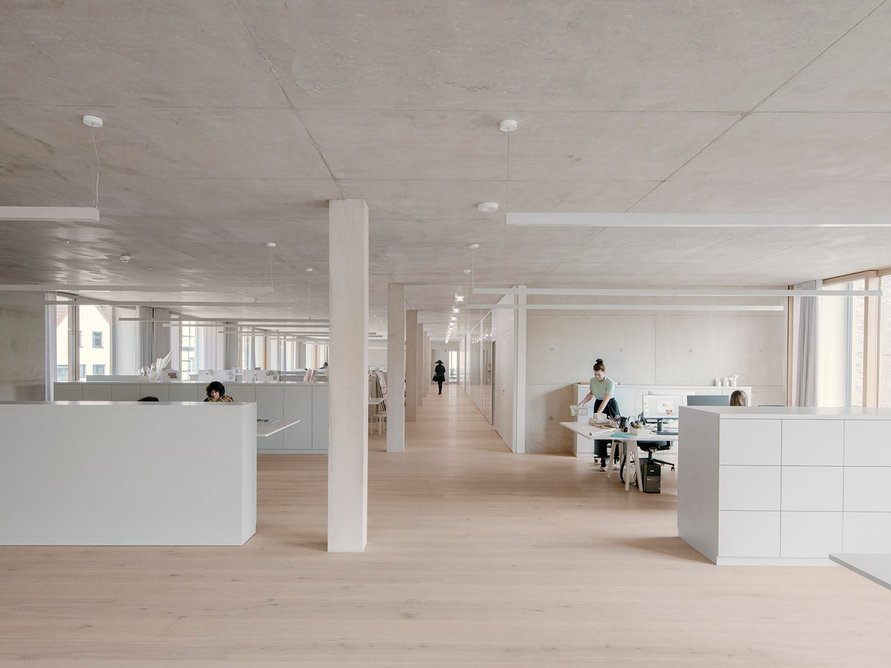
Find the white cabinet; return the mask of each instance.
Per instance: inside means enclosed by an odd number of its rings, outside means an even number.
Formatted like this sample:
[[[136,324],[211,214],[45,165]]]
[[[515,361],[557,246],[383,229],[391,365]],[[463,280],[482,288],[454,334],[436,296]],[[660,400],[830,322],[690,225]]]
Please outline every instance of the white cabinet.
[[[312,441],[314,450],[327,450],[328,446],[328,386],[323,387],[319,386],[313,386],[312,399]]]
[[[300,422],[278,433],[257,440],[258,450],[265,452],[313,452],[326,451],[328,442],[328,383],[225,383],[226,392],[238,402],[256,403],[258,418],[279,422]],[[162,402],[204,402],[206,384],[189,382],[149,383],[111,382],[90,382],[60,382],[54,384],[54,398],[58,401],[100,400],[105,401],[135,401],[144,396],[155,396]]]
[[[682,407],[679,451],[681,458],[678,480],[678,528],[680,537],[715,563],[827,563],[831,552],[891,552],[891,419],[891,411],[882,409],[818,409],[774,407],[752,408]]]

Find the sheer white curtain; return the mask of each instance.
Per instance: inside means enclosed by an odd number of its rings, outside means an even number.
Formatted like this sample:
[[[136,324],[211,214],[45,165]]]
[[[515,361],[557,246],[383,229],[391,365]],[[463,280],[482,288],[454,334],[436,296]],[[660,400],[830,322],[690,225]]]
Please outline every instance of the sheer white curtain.
[[[797,406],[816,406],[817,402],[818,336],[818,313],[819,303],[817,297],[795,297],[797,316],[793,329],[794,341],[794,381],[793,404]],[[798,284],[794,287],[800,289],[819,289],[823,283],[819,279]]]

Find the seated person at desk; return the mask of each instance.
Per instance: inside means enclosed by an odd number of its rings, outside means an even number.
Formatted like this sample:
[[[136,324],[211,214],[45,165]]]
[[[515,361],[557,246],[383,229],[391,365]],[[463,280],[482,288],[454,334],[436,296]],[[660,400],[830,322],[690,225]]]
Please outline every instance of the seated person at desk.
[[[734,390],[730,397],[729,406],[749,406],[748,396],[744,390],[738,390]]]
[[[225,394],[225,388],[223,384],[218,381],[213,381],[207,385],[206,390],[207,398],[205,398],[204,402],[217,402],[234,403],[234,399],[230,396]]]
[[[590,379],[589,386],[590,391],[578,405],[584,407],[593,397],[596,401],[595,406],[595,420],[601,421],[603,415],[614,419],[620,416],[618,404],[614,397],[615,391],[615,382],[605,374],[605,364],[603,360],[598,358],[593,366],[594,376]],[[595,454],[601,461],[601,471],[605,471],[607,463],[607,446],[610,441],[600,440],[595,440]]]

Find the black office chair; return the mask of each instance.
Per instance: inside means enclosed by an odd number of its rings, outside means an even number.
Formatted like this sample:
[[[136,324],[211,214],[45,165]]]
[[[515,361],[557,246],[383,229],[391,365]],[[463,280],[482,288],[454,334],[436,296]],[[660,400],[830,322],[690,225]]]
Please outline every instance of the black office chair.
[[[656,463],[662,466],[670,466],[673,472],[675,469],[675,464],[671,462],[654,458],[653,456],[654,452],[669,450],[671,447],[671,442],[667,441],[642,441],[637,443],[640,449],[647,451],[647,463]]]
[[[655,463],[661,466],[670,466],[673,472],[675,469],[675,464],[671,462],[654,458],[652,453],[667,450],[671,448],[671,442],[667,441],[639,441],[637,444],[640,449],[647,452],[647,456],[646,463],[651,464]],[[620,463],[620,479],[624,484],[625,457]],[[638,461],[637,466],[641,464]]]

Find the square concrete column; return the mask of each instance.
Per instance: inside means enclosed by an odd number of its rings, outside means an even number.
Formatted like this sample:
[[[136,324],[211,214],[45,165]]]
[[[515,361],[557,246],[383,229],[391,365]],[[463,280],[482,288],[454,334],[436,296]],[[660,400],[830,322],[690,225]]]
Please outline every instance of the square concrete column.
[[[388,287],[388,349],[387,356],[388,380],[387,421],[387,453],[399,453],[405,451],[405,437],[406,337],[405,284],[390,283]]]
[[[423,406],[424,396],[428,388],[424,380],[426,373],[426,365],[424,361],[425,336],[423,324],[419,323],[417,326],[417,345],[416,354],[417,362],[416,373],[418,385],[417,396],[417,402],[418,406]]]
[[[414,310],[407,310],[406,316],[406,421],[416,421],[418,398],[418,330],[417,320],[418,312]]]
[[[329,205],[329,264],[330,284],[329,299],[330,321],[329,355],[328,466],[328,552],[362,552],[367,540],[368,410],[368,309],[369,261],[368,208],[363,200],[330,200]]]

